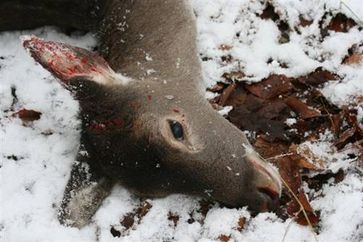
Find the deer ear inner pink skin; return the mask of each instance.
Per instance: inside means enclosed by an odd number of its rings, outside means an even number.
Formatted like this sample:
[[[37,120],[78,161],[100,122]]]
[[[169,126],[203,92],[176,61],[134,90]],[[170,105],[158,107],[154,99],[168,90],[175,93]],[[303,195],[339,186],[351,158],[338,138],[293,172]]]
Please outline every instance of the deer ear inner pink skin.
[[[100,82],[100,78],[105,80],[109,76],[113,75],[114,73],[107,63],[102,57],[95,53],[82,48],[76,47],[62,43],[50,41],[46,41],[35,36],[31,36],[23,41],[23,45],[30,53],[32,57],[46,69],[50,71],[53,75],[61,80],[66,84],[72,79],[79,77],[85,78],[89,80]]]

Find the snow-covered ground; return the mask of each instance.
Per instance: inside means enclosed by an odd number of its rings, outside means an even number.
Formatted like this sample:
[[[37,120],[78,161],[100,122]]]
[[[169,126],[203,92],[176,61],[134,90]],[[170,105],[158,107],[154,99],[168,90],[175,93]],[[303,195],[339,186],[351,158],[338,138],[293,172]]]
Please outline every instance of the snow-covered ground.
[[[97,43],[91,34],[69,37],[50,28],[31,31],[0,33],[0,241],[24,241],[217,241],[220,235],[230,236],[230,241],[314,241],[314,237],[309,228],[298,225],[290,219],[283,221],[272,213],[262,213],[253,218],[245,208],[233,209],[214,207],[207,213],[204,223],[198,222],[200,216],[198,198],[182,195],[172,195],[165,198],[148,200],[152,207],[142,220],[119,237],[114,237],[110,231],[112,226],[122,232],[121,219],[140,205],[139,199],[120,186],[115,187],[93,218],[92,223],[81,230],[60,225],[57,219],[57,212],[79,143],[79,122],[77,116],[78,105],[50,74],[34,62],[22,48],[19,37],[30,33],[46,39],[62,41],[83,47],[90,48]],[[344,77],[342,82],[328,83],[322,90],[328,99],[340,106],[350,104],[360,110],[358,116],[363,120],[363,107],[354,97],[363,96],[363,65],[345,66],[340,63],[353,43],[363,43],[363,32],[354,27],[346,33],[331,33],[323,41],[319,41],[319,20],[324,13],[324,8],[336,12],[340,11],[356,19],[346,6],[350,6],[359,18],[363,20],[363,5],[360,0],[347,0],[343,5],[338,1],[309,0],[305,1],[273,0],[275,7],[291,26],[296,28],[290,35],[290,41],[286,43],[279,41],[281,37],[276,25],[270,20],[263,20],[255,16],[265,8],[259,1],[235,0],[192,0],[198,19],[200,53],[208,60],[203,62],[204,78],[208,86],[220,80],[223,73],[241,69],[250,81],[258,81],[272,73],[277,73],[295,76],[306,74],[321,66]],[[346,154],[339,154],[332,148],[326,135],[321,135],[322,139],[315,143],[309,144],[319,156],[346,164],[343,168],[348,172],[345,179],[338,184],[328,183],[317,193],[313,191],[308,192],[313,208],[321,211],[320,233],[317,237],[319,241],[363,241],[363,175],[354,169],[354,160],[347,162]],[[25,125],[9,111],[13,105],[15,111],[24,108],[42,112],[41,118],[31,124]],[[300,15],[314,22],[305,28],[298,25]],[[240,217],[246,217],[246,223],[242,231],[237,230]],[[221,57],[227,54],[233,56],[233,61],[226,63],[221,61]],[[169,218],[170,213],[179,215],[176,227]],[[228,50],[220,49],[220,45],[231,46]],[[18,100],[14,106],[14,91]]]

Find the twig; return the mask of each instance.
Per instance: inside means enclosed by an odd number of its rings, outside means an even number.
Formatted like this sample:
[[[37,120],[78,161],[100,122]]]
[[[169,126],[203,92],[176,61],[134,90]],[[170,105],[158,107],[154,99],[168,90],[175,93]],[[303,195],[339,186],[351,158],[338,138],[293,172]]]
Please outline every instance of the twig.
[[[315,241],[318,242],[318,240],[316,234],[314,230],[311,222],[309,218],[303,205],[300,201],[299,199],[285,180],[280,176],[280,180],[281,179],[283,183],[287,188],[299,205],[300,207],[300,209],[299,214],[302,211],[305,218],[308,223],[308,224],[311,229]],[[287,154],[290,155],[292,154],[288,153],[286,154],[282,154],[286,156]],[[258,153],[256,154],[258,155],[263,159]]]
[[[319,242],[318,241],[316,234],[314,230],[311,222],[309,218],[303,205],[297,196],[293,191],[286,181],[280,176],[280,180],[281,179],[283,183],[292,195],[299,205],[300,207],[300,209],[299,214],[302,211],[305,218],[308,223],[308,224],[311,229],[312,233],[314,237],[315,242]],[[285,153],[287,154],[281,154],[285,156],[288,155],[292,155],[289,153]],[[263,159],[258,153],[256,154],[261,157]],[[246,154],[249,151],[247,150]],[[247,146],[245,148],[247,149]],[[249,147],[248,147],[248,148],[252,149]],[[276,157],[271,157],[274,158]]]
[[[335,129],[335,126],[334,122],[330,113],[326,107],[324,103],[325,102],[321,102],[322,105],[324,110],[327,112],[327,116],[328,116],[331,123],[332,128]],[[333,130],[335,131],[337,130]]]
[[[294,154],[295,153],[292,152],[288,153],[282,154],[267,158],[264,159],[267,160],[275,160],[279,158],[283,158],[282,157],[294,155]]]
[[[359,16],[347,5],[344,1],[340,0],[340,8],[342,8],[341,6],[343,5],[344,6],[351,12],[356,19],[358,24],[362,26],[363,26],[363,22]]]
[[[283,242],[285,241],[287,234],[292,224],[293,220],[292,218],[288,225],[285,231],[282,241]]]
[[[318,242],[318,240],[315,232],[311,223],[310,219],[309,219],[305,209],[299,199],[296,195],[292,190],[285,180],[281,177],[281,179],[284,184],[287,188],[294,198],[298,203],[299,204],[301,209],[302,209],[303,214],[308,223],[309,227],[310,227],[314,237],[315,241]]]

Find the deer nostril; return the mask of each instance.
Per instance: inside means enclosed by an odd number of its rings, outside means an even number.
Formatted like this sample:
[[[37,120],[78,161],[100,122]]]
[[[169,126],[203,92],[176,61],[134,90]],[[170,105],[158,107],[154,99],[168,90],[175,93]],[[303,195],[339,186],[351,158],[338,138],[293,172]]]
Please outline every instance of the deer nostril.
[[[261,194],[262,193],[270,198],[273,203],[277,203],[279,199],[279,193],[268,187],[260,187],[262,188],[258,188],[258,190]]]
[[[256,153],[252,153],[248,155],[247,156],[247,160],[251,162],[251,163],[254,167],[256,172],[255,182],[256,186],[260,192],[264,195],[265,195],[273,201],[278,200],[281,192],[281,183],[279,175],[277,171],[271,165],[266,162]]]

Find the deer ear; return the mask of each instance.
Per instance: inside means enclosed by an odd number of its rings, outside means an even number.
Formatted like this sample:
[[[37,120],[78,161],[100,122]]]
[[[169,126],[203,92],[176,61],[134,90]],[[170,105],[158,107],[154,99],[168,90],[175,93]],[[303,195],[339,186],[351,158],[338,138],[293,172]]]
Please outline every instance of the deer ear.
[[[128,83],[130,79],[120,74],[114,72],[103,58],[94,52],[89,51],[85,49],[68,45],[63,43],[48,41],[32,36],[27,36],[23,38],[23,45],[30,53],[32,57],[46,69],[50,71],[53,75],[61,80],[64,85],[70,85],[72,80],[81,79],[94,82],[103,85],[124,85]]]

